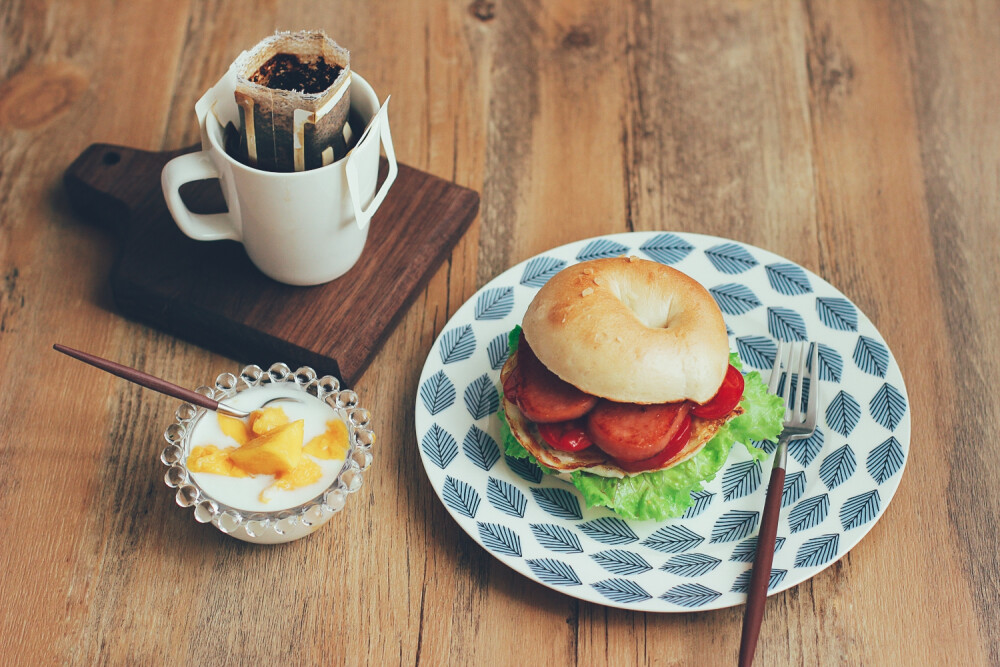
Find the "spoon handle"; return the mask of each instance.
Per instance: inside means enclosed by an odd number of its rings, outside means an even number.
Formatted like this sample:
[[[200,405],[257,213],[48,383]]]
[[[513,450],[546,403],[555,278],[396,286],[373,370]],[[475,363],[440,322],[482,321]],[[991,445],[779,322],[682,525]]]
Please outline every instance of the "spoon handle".
[[[134,383],[153,390],[194,404],[214,411],[219,409],[219,402],[194,391],[186,389],[146,373],[91,354],[58,344],[54,344],[53,348],[62,353]]]

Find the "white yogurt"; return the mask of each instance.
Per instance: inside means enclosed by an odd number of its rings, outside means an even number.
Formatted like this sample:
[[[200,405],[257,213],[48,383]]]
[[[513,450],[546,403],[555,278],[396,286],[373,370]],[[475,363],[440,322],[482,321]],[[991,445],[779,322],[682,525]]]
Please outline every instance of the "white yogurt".
[[[344,459],[320,459],[304,453],[322,468],[322,477],[316,483],[290,490],[270,489],[265,496],[270,501],[262,502],[259,495],[275,482],[274,476],[267,475],[239,478],[205,472],[190,472],[191,476],[205,494],[219,502],[247,512],[272,512],[297,506],[315,498],[334,482],[344,463]],[[297,398],[301,403],[286,401],[276,403],[268,407],[281,407],[290,421],[304,419],[304,443],[327,431],[327,421],[340,419],[334,409],[322,401],[303,391],[278,385],[249,388],[222,402],[232,407],[244,410],[258,409],[268,400],[279,397]],[[219,448],[238,447],[239,443],[222,432],[216,412],[205,412],[194,427],[185,456],[195,447],[213,445]]]

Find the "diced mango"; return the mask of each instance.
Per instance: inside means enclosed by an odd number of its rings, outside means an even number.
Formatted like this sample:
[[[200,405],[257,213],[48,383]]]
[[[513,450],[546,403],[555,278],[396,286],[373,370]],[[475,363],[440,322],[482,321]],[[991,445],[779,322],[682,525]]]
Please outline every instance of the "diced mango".
[[[229,456],[236,451],[235,447],[220,449],[212,444],[207,446],[197,446],[192,449],[187,460],[188,469],[193,472],[218,474],[233,477],[247,477],[248,473],[235,465]]]
[[[304,456],[297,467],[288,472],[276,477],[275,482],[263,490],[258,497],[260,501],[266,503],[271,500],[272,491],[277,489],[290,490],[310,485],[322,479],[322,469],[314,460]]]
[[[304,436],[304,420],[298,420],[275,428],[262,435],[258,436],[230,454],[231,461],[250,474],[282,474],[294,469],[301,461]]]
[[[220,413],[218,413],[218,423],[223,433],[233,439],[241,446],[245,444],[252,438],[253,434],[248,425],[240,419]]]
[[[349,448],[347,425],[341,420],[332,420],[327,422],[327,431],[311,439],[304,449],[305,453],[320,459],[330,460],[344,458]]]
[[[254,435],[262,435],[272,430],[289,422],[288,417],[281,407],[268,407],[260,410],[256,410],[251,413],[249,419],[249,427]]]
[[[314,461],[304,456],[297,467],[288,472],[277,477],[274,486],[287,490],[291,490],[312,484],[320,480],[322,476],[322,468]]]

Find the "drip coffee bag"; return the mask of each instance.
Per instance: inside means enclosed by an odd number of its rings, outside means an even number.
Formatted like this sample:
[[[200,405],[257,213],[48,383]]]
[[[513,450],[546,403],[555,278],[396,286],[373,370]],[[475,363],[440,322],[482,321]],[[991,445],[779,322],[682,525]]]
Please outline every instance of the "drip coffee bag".
[[[351,70],[349,52],[338,45],[323,32],[304,31],[300,32],[280,32],[263,40],[233,63],[236,75],[235,99],[240,117],[239,140],[229,143],[235,158],[257,169],[280,172],[301,171],[321,167],[343,157],[349,149],[353,134],[349,123]]]

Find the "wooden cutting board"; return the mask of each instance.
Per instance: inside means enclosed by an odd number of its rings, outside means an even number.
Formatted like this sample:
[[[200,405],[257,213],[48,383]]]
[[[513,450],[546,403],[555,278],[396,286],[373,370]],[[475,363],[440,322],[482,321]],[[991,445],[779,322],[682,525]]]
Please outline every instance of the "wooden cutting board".
[[[111,284],[115,302],[123,314],[245,363],[265,366],[280,360],[292,366],[310,365],[321,374],[334,374],[348,387],[356,382],[404,312],[472,222],[478,212],[479,196],[476,192],[402,164],[392,188],[371,223],[367,244],[359,262],[344,276],[318,287],[294,287],[281,284],[261,274],[251,263],[241,245],[233,241],[197,242],[181,234],[168,211],[161,191],[160,172],[168,160],[199,147],[170,152],[149,152],[98,143],[85,150],[65,172],[65,185],[75,209],[88,220],[110,229],[121,241],[111,274]],[[226,210],[217,180],[188,184],[181,192],[190,209],[201,214]]]

